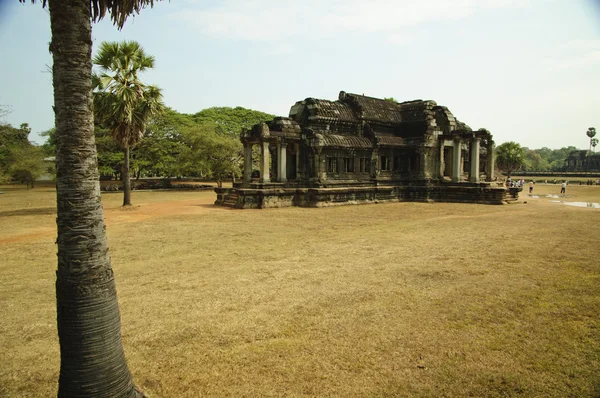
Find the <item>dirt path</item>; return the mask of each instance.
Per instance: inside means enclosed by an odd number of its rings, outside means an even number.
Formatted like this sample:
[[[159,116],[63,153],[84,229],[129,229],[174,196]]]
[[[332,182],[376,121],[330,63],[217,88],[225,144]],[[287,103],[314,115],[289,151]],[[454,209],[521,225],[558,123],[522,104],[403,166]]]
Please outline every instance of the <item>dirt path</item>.
[[[123,223],[140,222],[154,217],[169,216],[187,214],[202,214],[216,210],[227,211],[228,209],[214,206],[214,196],[188,200],[179,200],[156,203],[144,203],[140,205],[135,205],[130,208],[125,208],[121,207],[104,209],[106,226],[110,226],[116,224]]]
[[[214,196],[204,196],[196,199],[178,200],[154,203],[144,203],[127,208],[117,207],[104,209],[105,223],[108,227],[124,223],[133,223],[147,220],[151,218],[187,214],[203,214],[212,211],[231,211],[230,209],[214,206]],[[53,224],[34,228],[27,228],[27,229],[8,236],[0,237],[0,244],[20,243],[42,239],[54,239],[56,236],[56,226]],[[53,223],[54,217],[51,218]]]

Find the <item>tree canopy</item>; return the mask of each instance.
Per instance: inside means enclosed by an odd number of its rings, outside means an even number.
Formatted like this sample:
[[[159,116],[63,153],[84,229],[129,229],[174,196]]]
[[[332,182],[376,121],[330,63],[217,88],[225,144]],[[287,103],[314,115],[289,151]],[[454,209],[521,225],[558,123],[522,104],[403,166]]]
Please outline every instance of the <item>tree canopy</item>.
[[[520,169],[524,164],[526,159],[525,156],[525,151],[518,143],[510,141],[512,142],[505,142],[496,148],[496,163],[498,168],[510,176],[514,172]]]
[[[36,179],[46,172],[51,165],[44,162],[45,155],[43,149],[34,145],[29,142],[28,137],[31,130],[27,123],[23,123],[18,129],[13,127],[9,124],[0,125],[0,180],[13,180],[25,184],[29,187],[33,187]]]
[[[239,106],[234,108],[228,107],[212,107],[198,112],[191,117],[197,125],[206,122],[211,122],[215,124],[215,133],[222,134],[238,138],[242,128],[248,128],[256,124],[273,119],[273,115],[258,111],[247,109]]]

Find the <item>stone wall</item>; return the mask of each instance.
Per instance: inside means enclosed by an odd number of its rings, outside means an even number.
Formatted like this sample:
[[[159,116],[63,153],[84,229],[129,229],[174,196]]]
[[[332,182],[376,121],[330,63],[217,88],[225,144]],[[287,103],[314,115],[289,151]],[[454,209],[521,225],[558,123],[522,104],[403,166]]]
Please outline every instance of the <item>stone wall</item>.
[[[463,203],[504,204],[516,201],[519,193],[507,190],[502,186],[491,186],[487,184],[449,184],[399,185],[368,186],[313,188],[284,188],[262,189],[227,188],[216,188],[217,198],[216,205],[223,205],[241,209],[256,208],[271,208],[295,206],[306,207],[323,207],[341,205],[377,203],[405,201],[410,202],[448,202]]]

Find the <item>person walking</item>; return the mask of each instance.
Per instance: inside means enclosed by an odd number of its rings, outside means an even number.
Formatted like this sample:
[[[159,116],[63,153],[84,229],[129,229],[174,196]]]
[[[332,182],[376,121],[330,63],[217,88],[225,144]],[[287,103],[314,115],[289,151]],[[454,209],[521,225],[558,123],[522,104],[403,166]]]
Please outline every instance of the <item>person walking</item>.
[[[564,195],[566,192],[566,181],[564,181],[561,185],[561,189],[560,193]]]
[[[529,196],[531,196],[534,188],[534,183],[535,182],[531,181],[529,183]]]

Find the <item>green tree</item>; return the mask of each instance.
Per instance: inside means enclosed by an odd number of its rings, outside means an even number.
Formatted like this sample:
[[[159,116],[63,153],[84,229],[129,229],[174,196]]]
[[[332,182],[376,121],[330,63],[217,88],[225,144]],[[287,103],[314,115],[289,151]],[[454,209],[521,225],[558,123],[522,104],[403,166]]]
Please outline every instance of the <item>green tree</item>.
[[[524,147],[525,153],[525,159],[524,166],[525,170],[530,171],[546,171],[550,170],[550,163],[541,156],[536,150],[531,150]]]
[[[14,159],[9,168],[8,172],[12,180],[17,181],[27,186],[27,188],[34,188],[35,182],[41,175],[48,171],[48,167],[44,161],[44,154],[42,148],[31,145],[30,145],[14,149]]]
[[[593,141],[596,134],[596,130],[595,127],[589,127],[586,133],[587,137],[589,137],[590,141],[590,144],[588,153],[592,152],[591,151],[592,146],[596,146],[591,144],[593,144]]]
[[[17,159],[17,152],[31,145],[28,139],[28,135],[30,131],[27,124],[23,124],[19,129],[13,127],[9,124],[0,125],[0,179],[4,179],[10,177],[9,172],[9,168]]]
[[[56,154],[56,128],[52,128],[40,133],[40,137],[45,137],[45,141],[42,145],[42,149],[47,157],[54,157]]]
[[[98,156],[98,167],[101,178],[106,179],[110,176],[115,179],[120,179],[123,168],[124,160],[124,151],[114,139],[109,130],[96,125],[94,130],[96,145]]]
[[[248,109],[241,107],[213,107],[200,111],[192,116],[193,120],[198,124],[202,124],[206,122],[211,122],[216,124],[215,131],[219,134],[223,134],[238,138],[243,128],[249,128],[254,125],[260,123],[273,119],[273,115],[258,111]]]
[[[91,21],[99,20],[109,12],[114,23],[120,28],[131,14],[138,12],[147,5],[153,5],[153,0],[110,1],[106,0],[42,0],[43,6],[48,5],[49,9],[52,36],[49,48],[53,57],[52,75],[54,91],[54,103],[56,134],[57,195],[58,265],[56,275],[57,318],[61,360],[58,387],[58,397],[137,397],[144,396],[135,389],[124,355],[120,329],[120,316],[113,273],[108,252],[98,177],[92,106]]]
[[[234,178],[241,175],[242,145],[239,139],[218,133],[218,126],[213,123],[206,122],[206,123],[188,129],[183,132],[183,137],[187,150],[183,152],[180,158],[180,162],[184,166],[187,173],[210,177],[215,179],[221,188],[223,179],[230,176]]]
[[[130,152],[141,140],[149,120],[162,112],[164,108],[161,91],[157,86],[148,86],[140,81],[138,74],[154,66],[154,57],[147,55],[141,46],[135,41],[123,42],[102,42],[99,52],[93,60],[94,64],[100,68],[101,74],[93,76],[94,98],[94,112],[98,123],[109,130],[116,141],[124,150],[122,173],[123,190],[124,194],[123,206],[131,206]]]
[[[592,138],[591,141],[591,145],[593,149],[594,153],[595,152],[595,148],[598,144],[599,140],[596,138]]]
[[[510,177],[512,173],[520,169],[525,162],[525,151],[517,142],[506,142],[496,148],[496,163],[498,168],[504,172]]]
[[[185,114],[181,114],[171,109],[167,108],[164,113],[152,119],[149,124],[144,134],[144,137],[140,144],[134,151],[133,157],[135,158],[134,162],[138,177],[142,174],[148,175],[169,177],[181,175],[183,174],[180,166],[178,160],[180,153],[185,152],[184,144],[182,136],[182,130],[195,126],[196,124],[190,115]]]

